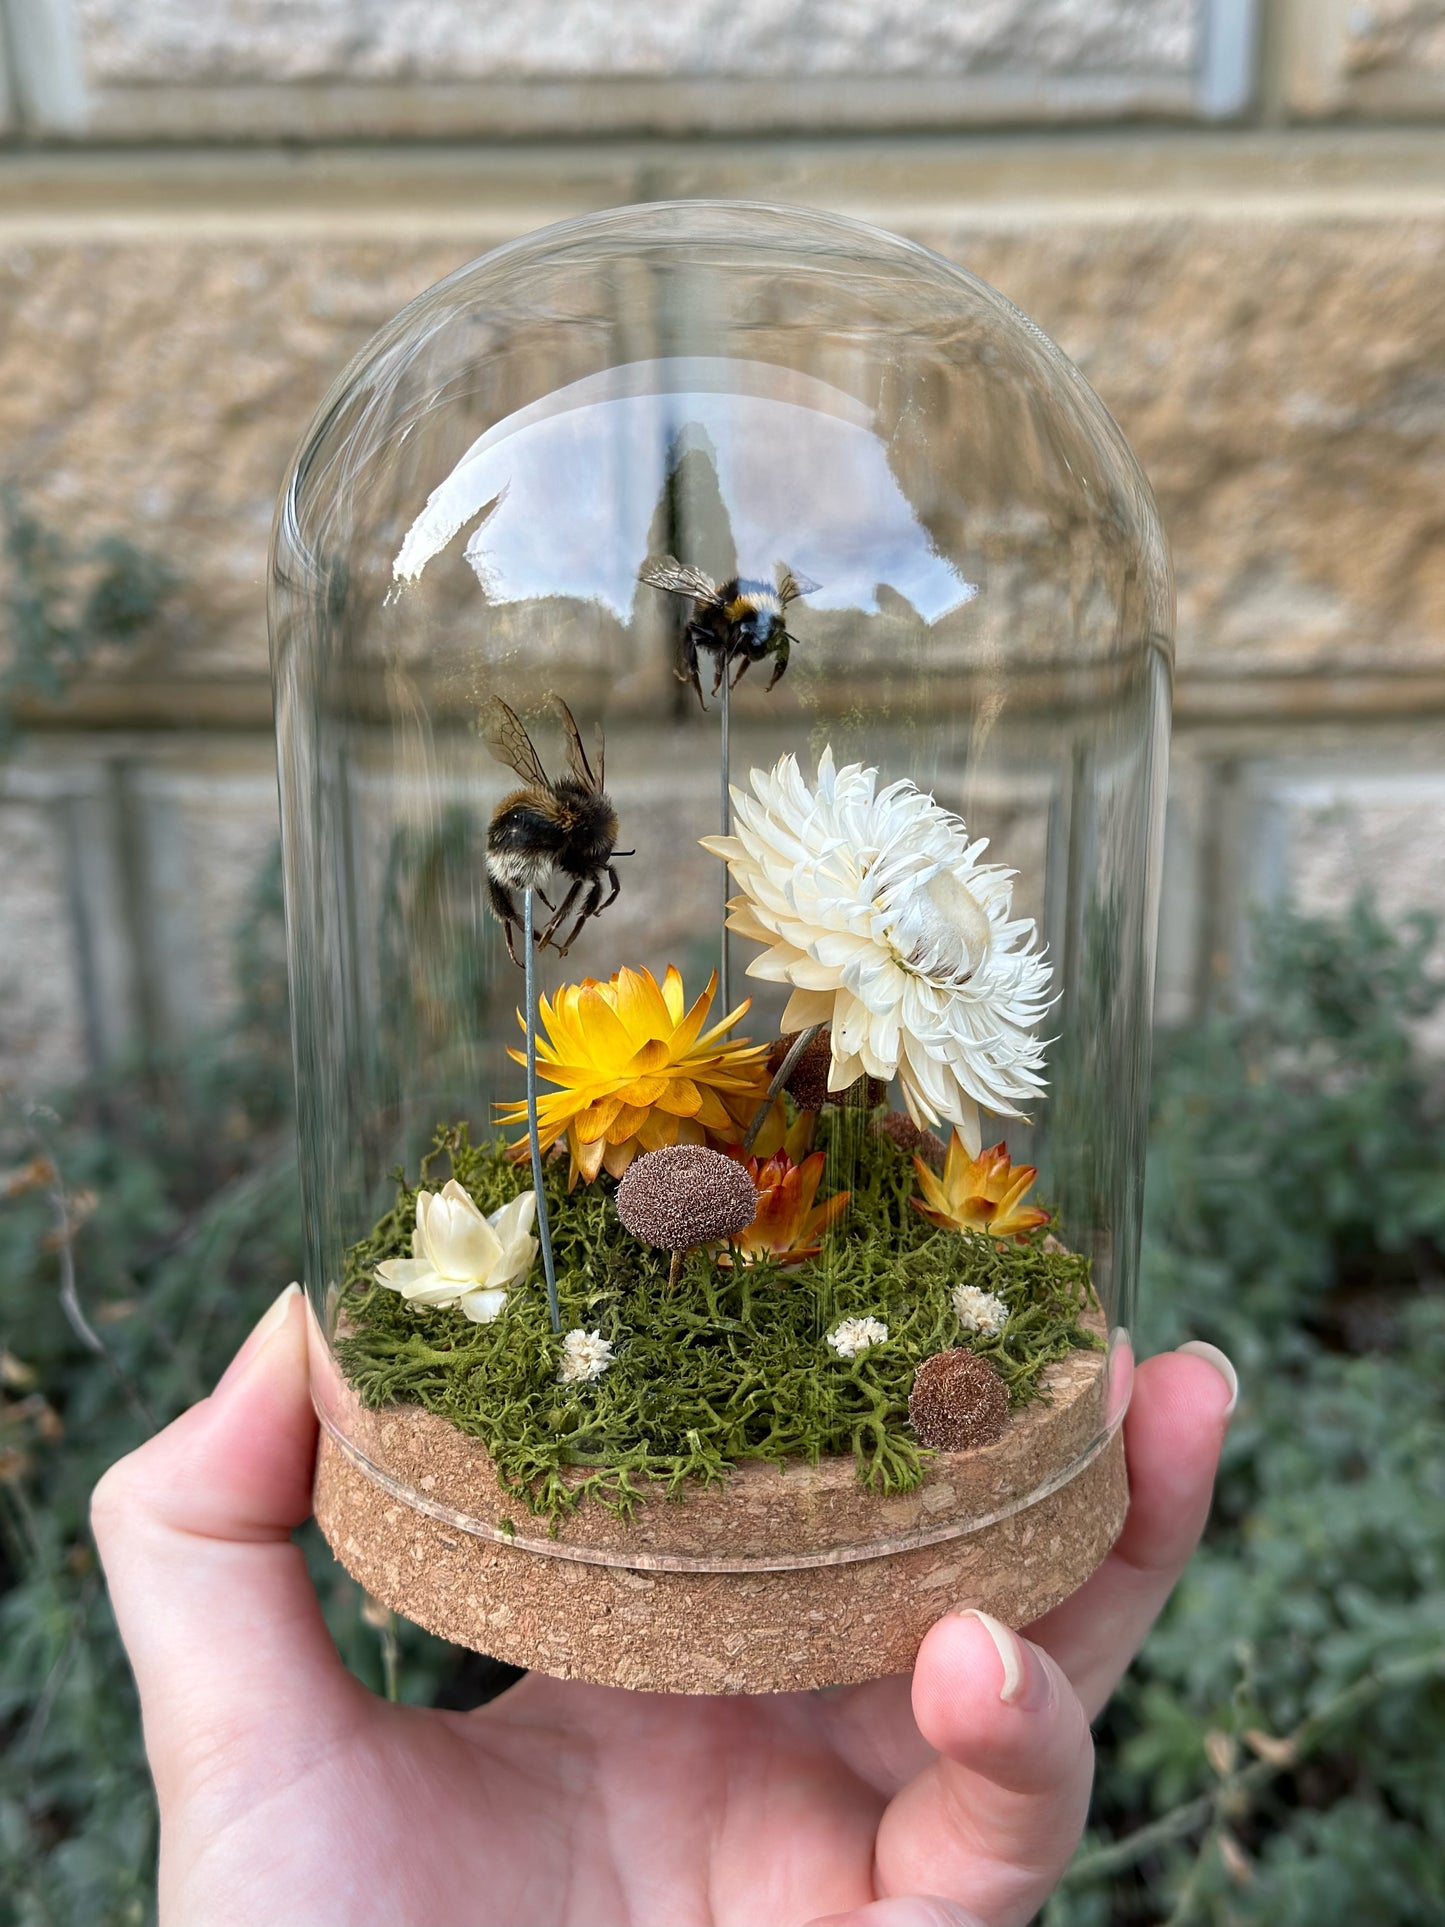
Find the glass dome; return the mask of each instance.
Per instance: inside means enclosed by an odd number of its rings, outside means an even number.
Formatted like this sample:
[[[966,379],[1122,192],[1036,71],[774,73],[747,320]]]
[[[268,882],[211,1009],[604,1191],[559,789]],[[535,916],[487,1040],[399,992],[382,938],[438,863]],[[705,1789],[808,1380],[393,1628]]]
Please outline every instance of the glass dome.
[[[1153,949],[1171,659],[1172,586],[1151,493],[1120,433],[1081,376],[1036,327],[986,284],[908,241],[815,211],[693,202],[618,210],[547,229],[468,265],[409,305],[343,373],[304,436],[274,525],[271,613],[310,1295],[319,1320],[315,1389],[328,1451],[355,1485],[348,1529],[321,1513],[338,1551],[376,1591],[366,1493],[465,1541],[504,1592],[499,1555],[543,1565],[707,1575],[811,1573],[969,1539],[1076,1484],[1076,1509],[1123,1416],[1137,1263]],[[494,1613],[459,1618],[440,1579],[390,1603],[486,1650],[513,1654]],[[596,1675],[579,1634],[560,1669]],[[523,1663],[550,1663],[534,1625]]]

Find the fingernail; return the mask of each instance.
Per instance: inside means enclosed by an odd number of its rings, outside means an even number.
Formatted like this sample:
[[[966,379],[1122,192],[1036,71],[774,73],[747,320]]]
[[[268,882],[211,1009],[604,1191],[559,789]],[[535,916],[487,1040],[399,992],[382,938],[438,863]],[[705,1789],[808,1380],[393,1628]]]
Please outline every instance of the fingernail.
[[[958,1616],[976,1619],[987,1632],[999,1655],[1003,1668],[1003,1677],[999,1697],[1002,1703],[1019,1707],[1024,1710],[1033,1710],[1046,1702],[1052,1689],[1050,1676],[1040,1657],[1003,1622],[980,1609],[966,1609]]]
[[[215,1392],[220,1393],[232,1384],[283,1327],[290,1313],[292,1302],[302,1294],[300,1285],[292,1281],[279,1295],[257,1322],[218,1382]]]
[[[1236,1369],[1226,1354],[1217,1347],[1205,1341],[1191,1340],[1176,1348],[1181,1352],[1199,1357],[1215,1368],[1228,1386],[1230,1397],[1223,1415],[1226,1421],[1232,1416],[1238,1403],[1239,1391],[1239,1381]]]

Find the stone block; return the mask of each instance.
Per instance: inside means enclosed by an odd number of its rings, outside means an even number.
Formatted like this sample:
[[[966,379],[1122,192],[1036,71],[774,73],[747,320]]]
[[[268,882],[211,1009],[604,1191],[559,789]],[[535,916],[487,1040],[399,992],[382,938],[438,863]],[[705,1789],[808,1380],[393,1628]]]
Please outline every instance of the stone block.
[[[1445,833],[1445,773],[1427,744],[1399,753],[1348,751],[1334,759],[1258,763],[1243,773],[1241,801],[1251,828],[1242,848],[1240,907],[1244,914],[1235,932],[1235,969],[1247,969],[1250,932],[1248,917],[1284,901],[1309,914],[1339,914],[1361,895],[1371,898],[1385,915],[1401,919],[1421,911],[1441,920],[1431,959],[1438,970],[1445,970],[1445,869],[1439,857]],[[1441,1010],[1424,1030],[1430,1049],[1445,1054],[1445,1010]]]
[[[139,850],[143,923],[138,940],[147,972],[149,1025],[155,1042],[172,1046],[222,1023],[237,1001],[237,940],[263,870],[273,857],[279,831],[274,755],[268,741],[222,741],[180,752],[153,745],[147,759],[130,765],[127,776]]]
[[[448,0],[229,0],[199,8],[183,0],[77,0],[89,77],[97,85],[167,82],[256,83],[314,80],[428,80],[499,77],[516,80],[620,74],[745,76],[762,70],[793,75],[975,72],[1012,64],[1047,71],[1189,72],[1195,55],[1199,10],[1192,0],[1001,0],[986,7],[959,8],[943,0],[871,0],[861,7],[832,0],[739,0],[727,9],[639,0],[621,9],[599,8],[586,0],[543,0],[515,10]]]
[[[899,223],[1003,289],[1076,359],[1129,436],[1154,484],[1176,557],[1182,684],[1438,672],[1445,663],[1445,562],[1435,514],[1445,450],[1445,315],[1437,296],[1445,261],[1445,201],[1439,209],[1290,219],[1228,208],[1155,217],[1084,217],[1066,208],[929,211]],[[480,216],[456,235],[407,238],[380,218],[373,238],[301,230],[277,237],[95,238],[84,243],[0,240],[0,423],[12,478],[36,513],[77,541],[116,532],[170,559],[185,583],[164,628],[101,686],[101,708],[143,683],[171,721],[213,715],[234,690],[255,723],[265,718],[264,558],[275,492],[304,421],[350,354],[410,296],[500,236]]]
[[[22,1101],[43,1095],[83,1067],[87,1053],[83,960],[75,916],[73,850],[61,801],[10,787],[0,798],[0,872],[5,878],[4,913],[0,918],[0,1095]]]
[[[1193,111],[1202,29],[1196,0],[993,0],[988,7],[958,7],[945,0],[742,0],[727,9],[644,0],[609,9],[584,0],[540,0],[527,7],[476,6],[464,0],[238,0],[202,7],[172,0],[77,0],[93,137],[143,138],[181,135],[322,138],[347,134],[572,134],[623,129],[686,133],[764,127],[953,124]]]
[[[1285,109],[1300,118],[1334,117],[1410,118],[1445,114],[1445,0],[1287,0],[1281,12],[1281,69],[1279,87]]]

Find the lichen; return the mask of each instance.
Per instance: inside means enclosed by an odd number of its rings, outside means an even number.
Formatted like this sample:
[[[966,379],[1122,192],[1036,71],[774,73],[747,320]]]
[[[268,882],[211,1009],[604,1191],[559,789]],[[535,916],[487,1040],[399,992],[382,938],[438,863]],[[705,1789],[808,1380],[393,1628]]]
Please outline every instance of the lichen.
[[[725,1270],[705,1250],[688,1253],[675,1291],[667,1290],[668,1257],[639,1244],[619,1222],[609,1178],[567,1191],[565,1164],[545,1170],[563,1327],[598,1330],[616,1355],[604,1378],[588,1384],[558,1383],[562,1340],[551,1331],[539,1275],[512,1288],[504,1316],[493,1325],[475,1326],[455,1312],[414,1308],[372,1281],[377,1262],[409,1251],[417,1187],[454,1175],[484,1210],[494,1210],[527,1184],[500,1140],[473,1146],[464,1126],[440,1129],[415,1181],[398,1172],[396,1203],[348,1254],[336,1356],[363,1404],[415,1403],[485,1443],[505,1487],[533,1513],[553,1520],[587,1499],[626,1512],[647,1480],[677,1491],[686,1481],[717,1482],[739,1463],[857,1454],[859,1481],[874,1491],[899,1492],[920,1484],[930,1457],[908,1428],[908,1402],[917,1366],[934,1353],[964,1344],[994,1364],[1015,1408],[1039,1397],[1043,1371],[1075,1348],[1097,1348],[1101,1340],[1080,1321],[1095,1304],[1085,1257],[1043,1247],[1042,1233],[1019,1243],[934,1228],[908,1206],[915,1179],[911,1161],[859,1110],[824,1112],[818,1142],[829,1157],[821,1194],[852,1187],[853,1200],[816,1259],[787,1269],[769,1260]],[[999,1334],[964,1333],[952,1302],[960,1282],[998,1295],[1010,1310]],[[885,1320],[890,1342],[843,1360],[823,1340],[843,1319],[864,1316]]]

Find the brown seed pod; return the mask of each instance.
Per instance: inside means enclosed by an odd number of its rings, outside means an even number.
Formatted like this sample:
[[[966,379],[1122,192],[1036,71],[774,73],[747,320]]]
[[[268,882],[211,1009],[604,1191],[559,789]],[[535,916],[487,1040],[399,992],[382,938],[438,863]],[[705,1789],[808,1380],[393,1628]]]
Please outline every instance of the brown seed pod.
[[[886,1085],[874,1078],[859,1078],[844,1091],[832,1092],[828,1090],[828,1077],[831,1064],[831,1028],[825,1024],[808,1043],[794,1066],[784,1087],[801,1111],[818,1111],[825,1104],[863,1103],[870,1109],[883,1101]],[[781,1035],[771,1046],[767,1062],[769,1077],[776,1076],[799,1033]]]
[[[758,1193],[744,1165],[720,1152],[703,1146],[675,1145],[647,1153],[634,1160],[619,1183],[616,1198],[619,1217],[633,1235],[654,1248],[676,1252],[727,1238],[751,1225],[758,1209]]]
[[[917,1369],[909,1402],[909,1417],[920,1442],[947,1452],[962,1452],[986,1445],[1000,1436],[1008,1424],[1009,1395],[996,1369],[988,1361],[963,1347],[931,1355]]]
[[[920,1128],[905,1111],[895,1110],[887,1112],[878,1122],[877,1128],[886,1135],[905,1153],[919,1155],[931,1164],[942,1166],[946,1153],[946,1147],[933,1131]]]

